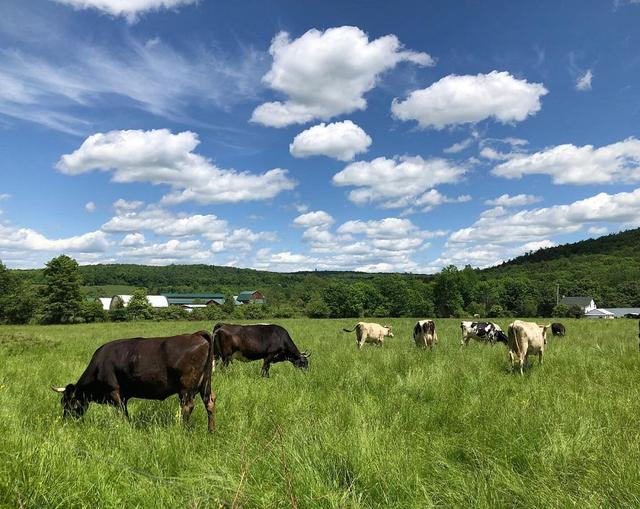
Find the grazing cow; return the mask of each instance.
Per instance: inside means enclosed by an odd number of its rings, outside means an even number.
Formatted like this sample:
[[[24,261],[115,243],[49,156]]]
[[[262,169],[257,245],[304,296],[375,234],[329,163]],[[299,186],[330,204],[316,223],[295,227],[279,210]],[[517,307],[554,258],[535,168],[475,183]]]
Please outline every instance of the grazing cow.
[[[342,329],[346,332],[351,332],[356,331],[356,342],[359,349],[361,349],[364,343],[373,343],[382,346],[385,337],[393,337],[392,327],[387,325],[383,326],[375,323],[358,322],[353,329]]]
[[[246,362],[263,359],[262,376],[269,377],[270,364],[286,361],[290,361],[296,368],[308,368],[308,360],[310,353],[300,352],[285,329],[279,325],[269,324],[240,325],[226,324],[217,324],[213,331],[214,353],[215,359],[220,359],[225,367],[234,359]]]
[[[430,350],[434,344],[437,344],[438,340],[434,321],[430,320],[421,320],[416,323],[413,332],[413,338],[417,346],[422,347],[429,347]]]
[[[509,325],[508,330],[508,342],[509,354],[513,370],[518,364],[522,376],[524,365],[529,354],[538,354],[540,365],[543,361],[544,347],[546,343],[546,336],[551,324],[541,325],[531,322],[527,322],[516,320]]]
[[[565,326],[563,324],[556,322],[552,323],[551,324],[551,329],[553,336],[565,336],[566,332]]]
[[[461,326],[462,336],[461,345],[468,345],[470,339],[472,338],[481,341],[489,342],[493,345],[496,342],[500,342],[507,343],[507,338],[498,324],[487,322],[480,322],[462,321]]]
[[[208,414],[208,430],[213,431],[215,427],[215,395],[211,390],[211,381],[213,361],[213,342],[209,331],[199,332],[169,337],[120,339],[104,344],[95,351],[88,366],[76,384],[51,389],[62,394],[63,416],[81,417],[86,411],[90,402],[108,404],[119,407],[128,418],[127,401],[132,398],[163,400],[174,394],[179,394],[183,422],[188,420],[194,407],[194,398],[199,392]]]

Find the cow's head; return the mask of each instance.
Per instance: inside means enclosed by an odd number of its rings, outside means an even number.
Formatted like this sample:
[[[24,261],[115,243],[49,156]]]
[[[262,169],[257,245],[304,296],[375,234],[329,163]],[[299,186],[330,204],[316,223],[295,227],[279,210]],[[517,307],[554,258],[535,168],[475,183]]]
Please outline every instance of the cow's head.
[[[501,342],[505,344],[509,343],[508,342],[508,338],[504,333],[502,330],[499,330],[495,332],[494,340],[497,342]]]
[[[390,337],[394,337],[392,330],[392,326],[390,325],[384,325],[384,328],[387,329],[387,332],[386,336]]]
[[[65,387],[51,387],[53,391],[62,394],[61,403],[63,410],[63,417],[71,417],[78,418],[83,416],[88,407],[88,403],[85,398],[77,396],[75,384],[69,384]]]
[[[308,360],[311,355],[311,353],[306,351],[300,353],[299,357],[296,358],[293,362],[294,366],[298,368],[307,369],[309,364],[309,360]]]

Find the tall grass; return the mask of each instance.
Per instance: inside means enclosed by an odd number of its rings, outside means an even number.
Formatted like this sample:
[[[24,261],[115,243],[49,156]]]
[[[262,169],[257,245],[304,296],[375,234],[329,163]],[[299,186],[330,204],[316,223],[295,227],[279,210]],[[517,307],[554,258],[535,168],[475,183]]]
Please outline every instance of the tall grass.
[[[473,343],[461,349],[459,320],[437,320],[439,343],[432,352],[416,349],[411,336],[414,319],[391,320],[395,335],[382,348],[367,345],[357,352],[354,335],[340,331],[355,320],[281,320],[301,349],[312,349],[311,368],[305,373],[287,363],[273,365],[270,379],[260,378],[260,363],[233,363],[226,371],[217,369],[212,383],[218,396],[217,434],[206,434],[206,412],[199,402],[188,427],[180,425],[176,397],[160,402],[133,400],[129,406],[131,421],[126,421],[112,408],[93,404],[82,421],[62,421],[58,397],[48,387],[76,381],[97,346],[113,338],[164,335],[212,327],[211,323],[130,323],[101,325],[0,327],[0,505],[7,507],[436,507],[640,507],[640,363],[636,321],[566,321],[567,337],[549,339],[544,366],[533,359],[524,377],[510,374],[505,347]]]

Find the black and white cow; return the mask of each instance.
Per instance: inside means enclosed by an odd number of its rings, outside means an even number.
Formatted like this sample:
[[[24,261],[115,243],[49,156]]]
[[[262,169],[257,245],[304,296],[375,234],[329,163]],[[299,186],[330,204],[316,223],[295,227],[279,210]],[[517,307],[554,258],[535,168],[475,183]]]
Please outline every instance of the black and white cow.
[[[422,320],[417,322],[414,328],[413,335],[414,341],[418,347],[429,347],[430,350],[438,341],[435,323],[431,320]]]
[[[497,342],[507,343],[507,337],[502,330],[499,325],[489,322],[479,322],[463,321],[461,324],[462,337],[461,344],[467,346],[471,338],[481,341],[485,341],[493,344]]]

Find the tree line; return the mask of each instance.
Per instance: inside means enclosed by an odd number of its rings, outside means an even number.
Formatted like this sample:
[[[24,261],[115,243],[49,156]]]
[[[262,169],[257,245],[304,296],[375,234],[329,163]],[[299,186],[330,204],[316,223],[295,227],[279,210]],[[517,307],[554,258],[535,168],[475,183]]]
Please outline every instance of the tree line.
[[[529,254],[502,265],[484,270],[448,266],[436,275],[396,274],[371,274],[351,272],[312,272],[285,274],[205,265],[157,267],[129,265],[100,265],[80,267],[75,260],[65,255],[52,258],[42,270],[9,270],[0,262],[0,323],[72,323],[153,319],[194,319],[198,320],[253,319],[299,317],[324,318],[363,317],[527,317],[578,316],[581,310],[557,305],[556,284],[561,294],[593,297],[600,307],[640,307],[640,232],[633,231],[586,242],[589,249],[563,246]],[[210,306],[189,312],[178,306],[155,310],[149,306],[145,295],[178,292],[212,292],[224,293],[227,298],[224,306]],[[104,312],[100,303],[87,297],[99,285],[131,285],[136,288],[129,306]],[[267,298],[267,305],[235,305],[231,296],[245,289],[259,289]]]

